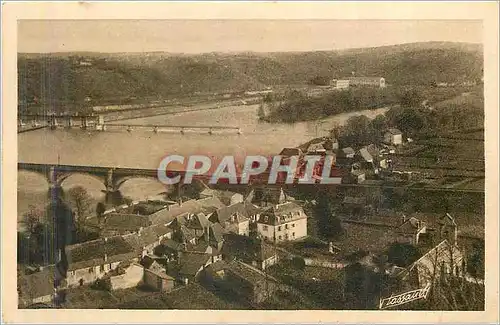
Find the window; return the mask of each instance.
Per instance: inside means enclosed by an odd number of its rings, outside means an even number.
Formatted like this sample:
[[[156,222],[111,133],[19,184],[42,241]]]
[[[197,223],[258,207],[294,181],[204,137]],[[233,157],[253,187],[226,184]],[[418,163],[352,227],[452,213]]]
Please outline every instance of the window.
[[[286,224],[285,227],[285,229],[288,229],[288,224]]]
[[[267,231],[268,230],[268,226],[266,225],[264,225],[263,228],[264,231]]]
[[[278,229],[278,231],[281,231],[281,226],[279,226]]]
[[[293,232],[292,235],[293,238],[295,238],[295,232]]]
[[[92,267],[91,266],[88,270],[88,273],[93,273],[94,272],[94,268]]]
[[[100,272],[104,272],[105,270],[104,269],[104,265],[101,265],[100,268]]]
[[[282,240],[282,236],[279,236],[278,239],[281,240]]]
[[[296,224],[292,223],[292,227],[295,227],[295,225]]]

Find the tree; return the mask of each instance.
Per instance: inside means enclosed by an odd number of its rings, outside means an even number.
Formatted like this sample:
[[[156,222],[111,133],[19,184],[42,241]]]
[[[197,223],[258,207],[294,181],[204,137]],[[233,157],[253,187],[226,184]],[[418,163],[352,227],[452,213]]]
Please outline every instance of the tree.
[[[87,218],[91,216],[92,212],[92,199],[86,190],[86,189],[80,186],[76,186],[69,189],[67,196],[68,202],[70,206],[74,212],[75,216],[75,223],[78,229],[82,229],[85,225]]]
[[[103,202],[98,202],[96,206],[96,214],[99,222],[101,222],[102,219],[106,210],[106,208]]]
[[[410,244],[404,243],[393,243],[388,250],[388,262],[396,265],[400,267],[406,267],[417,260],[420,256],[418,249],[414,246]]]
[[[322,192],[319,192],[316,201],[317,202],[314,208],[314,215],[316,216],[318,223],[319,233],[322,237],[336,239],[343,235],[344,231],[340,219],[332,213],[330,201],[326,193]]]
[[[28,210],[23,216],[23,223],[25,224],[27,232],[30,234],[34,233],[35,228],[42,220],[43,212],[38,209],[32,205],[30,205]]]

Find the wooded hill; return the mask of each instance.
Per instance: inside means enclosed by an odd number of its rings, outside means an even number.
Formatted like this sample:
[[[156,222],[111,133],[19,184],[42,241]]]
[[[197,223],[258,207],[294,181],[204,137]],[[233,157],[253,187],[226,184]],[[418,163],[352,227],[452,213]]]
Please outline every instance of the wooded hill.
[[[460,82],[466,80],[480,80],[483,74],[483,49],[479,44],[428,42],[370,48],[333,51],[271,53],[212,53],[193,55],[158,52],[146,53],[85,53],[18,54],[18,93],[20,102],[44,102],[50,105],[59,102],[84,102],[87,97],[100,104],[131,98],[146,99],[209,93],[233,92],[263,89],[267,87],[290,85],[304,85],[319,77],[326,79],[350,76],[353,71],[359,76],[384,76],[388,84],[399,85],[426,85],[438,82]]]

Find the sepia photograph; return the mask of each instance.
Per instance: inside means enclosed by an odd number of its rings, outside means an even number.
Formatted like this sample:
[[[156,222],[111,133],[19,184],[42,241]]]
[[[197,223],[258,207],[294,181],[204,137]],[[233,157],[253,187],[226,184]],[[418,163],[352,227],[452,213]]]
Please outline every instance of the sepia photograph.
[[[15,67],[17,94],[17,169],[17,194],[9,219],[17,218],[17,256],[17,309],[102,310],[126,310],[361,311],[397,312],[406,311],[486,311],[487,304],[486,270],[496,265],[486,263],[486,199],[485,98],[485,27],[482,19],[350,19],[21,19],[17,20],[17,63]]]

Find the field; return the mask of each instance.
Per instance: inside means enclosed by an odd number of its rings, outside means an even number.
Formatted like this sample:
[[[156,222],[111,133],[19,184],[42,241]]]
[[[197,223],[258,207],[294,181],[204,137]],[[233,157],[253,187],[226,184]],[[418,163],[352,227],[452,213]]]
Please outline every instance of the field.
[[[449,132],[421,139],[402,150],[393,158],[393,165],[395,170],[402,170],[419,172],[425,175],[427,179],[432,179],[432,185],[452,188],[467,189],[482,189],[484,185],[485,169],[484,144],[484,130],[471,130],[470,132],[466,131],[458,132]],[[419,186],[417,183],[413,186]]]

